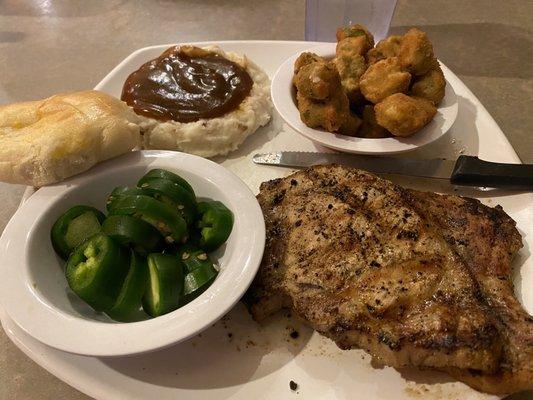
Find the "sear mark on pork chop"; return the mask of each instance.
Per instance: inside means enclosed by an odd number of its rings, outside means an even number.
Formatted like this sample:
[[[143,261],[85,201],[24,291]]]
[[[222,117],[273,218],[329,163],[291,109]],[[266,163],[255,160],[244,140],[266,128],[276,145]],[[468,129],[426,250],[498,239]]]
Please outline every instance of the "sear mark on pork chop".
[[[266,247],[260,270],[245,298],[253,316],[258,322],[282,308],[289,307],[319,332],[335,341],[341,349],[363,348],[378,361],[394,367],[411,366],[444,370],[478,390],[494,393],[507,393],[533,388],[533,322],[514,296],[511,274],[511,260],[523,244],[514,222],[500,207],[490,208],[473,199],[409,190],[365,172],[347,167],[331,165],[310,168],[287,177],[263,183],[257,198],[263,210],[267,231]]]

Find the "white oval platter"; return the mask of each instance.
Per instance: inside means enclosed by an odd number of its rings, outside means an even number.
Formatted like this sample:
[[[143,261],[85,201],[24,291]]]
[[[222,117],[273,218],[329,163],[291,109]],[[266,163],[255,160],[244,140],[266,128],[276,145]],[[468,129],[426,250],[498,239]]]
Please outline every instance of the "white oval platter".
[[[286,315],[278,315],[266,326],[257,326],[240,302],[228,315],[201,335],[162,351],[135,357],[108,359],[77,356],[47,347],[25,334],[4,315],[1,320],[5,330],[17,346],[40,365],[72,386],[94,398],[106,400],[155,398],[159,400],[174,399],[288,399],[293,398],[329,400],[358,398],[372,400],[427,398],[436,399],[496,399],[496,397],[482,394],[442,374],[409,370],[399,372],[391,368],[378,369],[371,366],[369,357],[361,350],[341,351],[331,342]],[[456,121],[448,133],[433,143],[409,153],[408,157],[456,157],[460,154],[474,154],[489,160],[516,163],[520,161],[499,127],[470,90],[450,71],[446,78],[458,97],[458,113]],[[473,196],[492,206],[499,204],[515,219],[524,238],[524,247],[515,261],[516,273],[515,279],[517,294],[529,312],[533,313],[533,263],[528,251],[533,247],[533,195],[495,191],[482,192],[457,188],[427,180],[393,177],[394,181],[411,187]],[[288,175],[289,169],[252,165],[251,158],[254,153],[284,150],[303,151],[331,151],[299,135],[285,124],[279,115],[274,114],[273,122],[253,135],[235,152],[215,160],[236,173],[257,194],[260,182]],[[199,42],[197,45],[219,44],[224,50],[245,53],[271,76],[289,56],[321,44],[308,42],[256,41]],[[118,96],[125,77],[143,63],[158,55],[170,45],[161,45],[138,50],[116,67],[96,88]],[[288,386],[291,379],[299,385],[293,393]],[[289,336],[293,330],[300,332],[296,340]]]

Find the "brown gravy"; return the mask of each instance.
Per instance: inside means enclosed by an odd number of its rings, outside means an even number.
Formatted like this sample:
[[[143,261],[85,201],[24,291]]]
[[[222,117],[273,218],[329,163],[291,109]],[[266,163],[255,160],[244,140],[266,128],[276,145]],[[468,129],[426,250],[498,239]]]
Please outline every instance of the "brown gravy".
[[[124,85],[121,98],[138,114],[164,121],[172,120],[182,122],[190,122],[205,118],[212,118],[221,116],[237,108],[250,92],[253,85],[253,80],[244,68],[216,53],[191,46],[176,46],[168,49],[159,57],[146,63],[128,77]]]

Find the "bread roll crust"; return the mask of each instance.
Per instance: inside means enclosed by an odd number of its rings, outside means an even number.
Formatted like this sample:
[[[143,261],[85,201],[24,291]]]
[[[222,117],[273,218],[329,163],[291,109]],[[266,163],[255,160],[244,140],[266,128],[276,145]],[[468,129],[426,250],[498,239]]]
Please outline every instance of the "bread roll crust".
[[[105,93],[96,91],[84,91],[56,95],[43,100],[11,104],[0,107],[0,181],[36,186],[51,184],[87,170],[99,162],[125,153],[140,145],[140,135],[137,116],[125,103]]]

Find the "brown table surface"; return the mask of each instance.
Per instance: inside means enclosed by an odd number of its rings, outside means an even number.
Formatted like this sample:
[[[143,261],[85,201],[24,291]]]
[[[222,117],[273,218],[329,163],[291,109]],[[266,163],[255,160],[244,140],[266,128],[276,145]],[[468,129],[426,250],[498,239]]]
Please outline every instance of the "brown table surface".
[[[42,98],[58,92],[91,88],[122,59],[138,48],[156,44],[191,41],[245,39],[303,40],[304,24],[304,1],[259,0],[207,1],[135,0],[63,0],[0,0],[0,103]],[[446,0],[399,0],[392,24],[391,33],[400,33],[412,26],[418,26],[429,34],[439,58],[461,78],[485,106],[504,132],[523,162],[533,163],[533,83],[533,0]],[[31,361],[11,343],[0,329],[0,399],[84,399],[88,398],[54,377]],[[4,228],[17,206],[24,188],[20,186],[0,184],[0,229]],[[533,392],[512,397],[525,400],[533,398]]]

